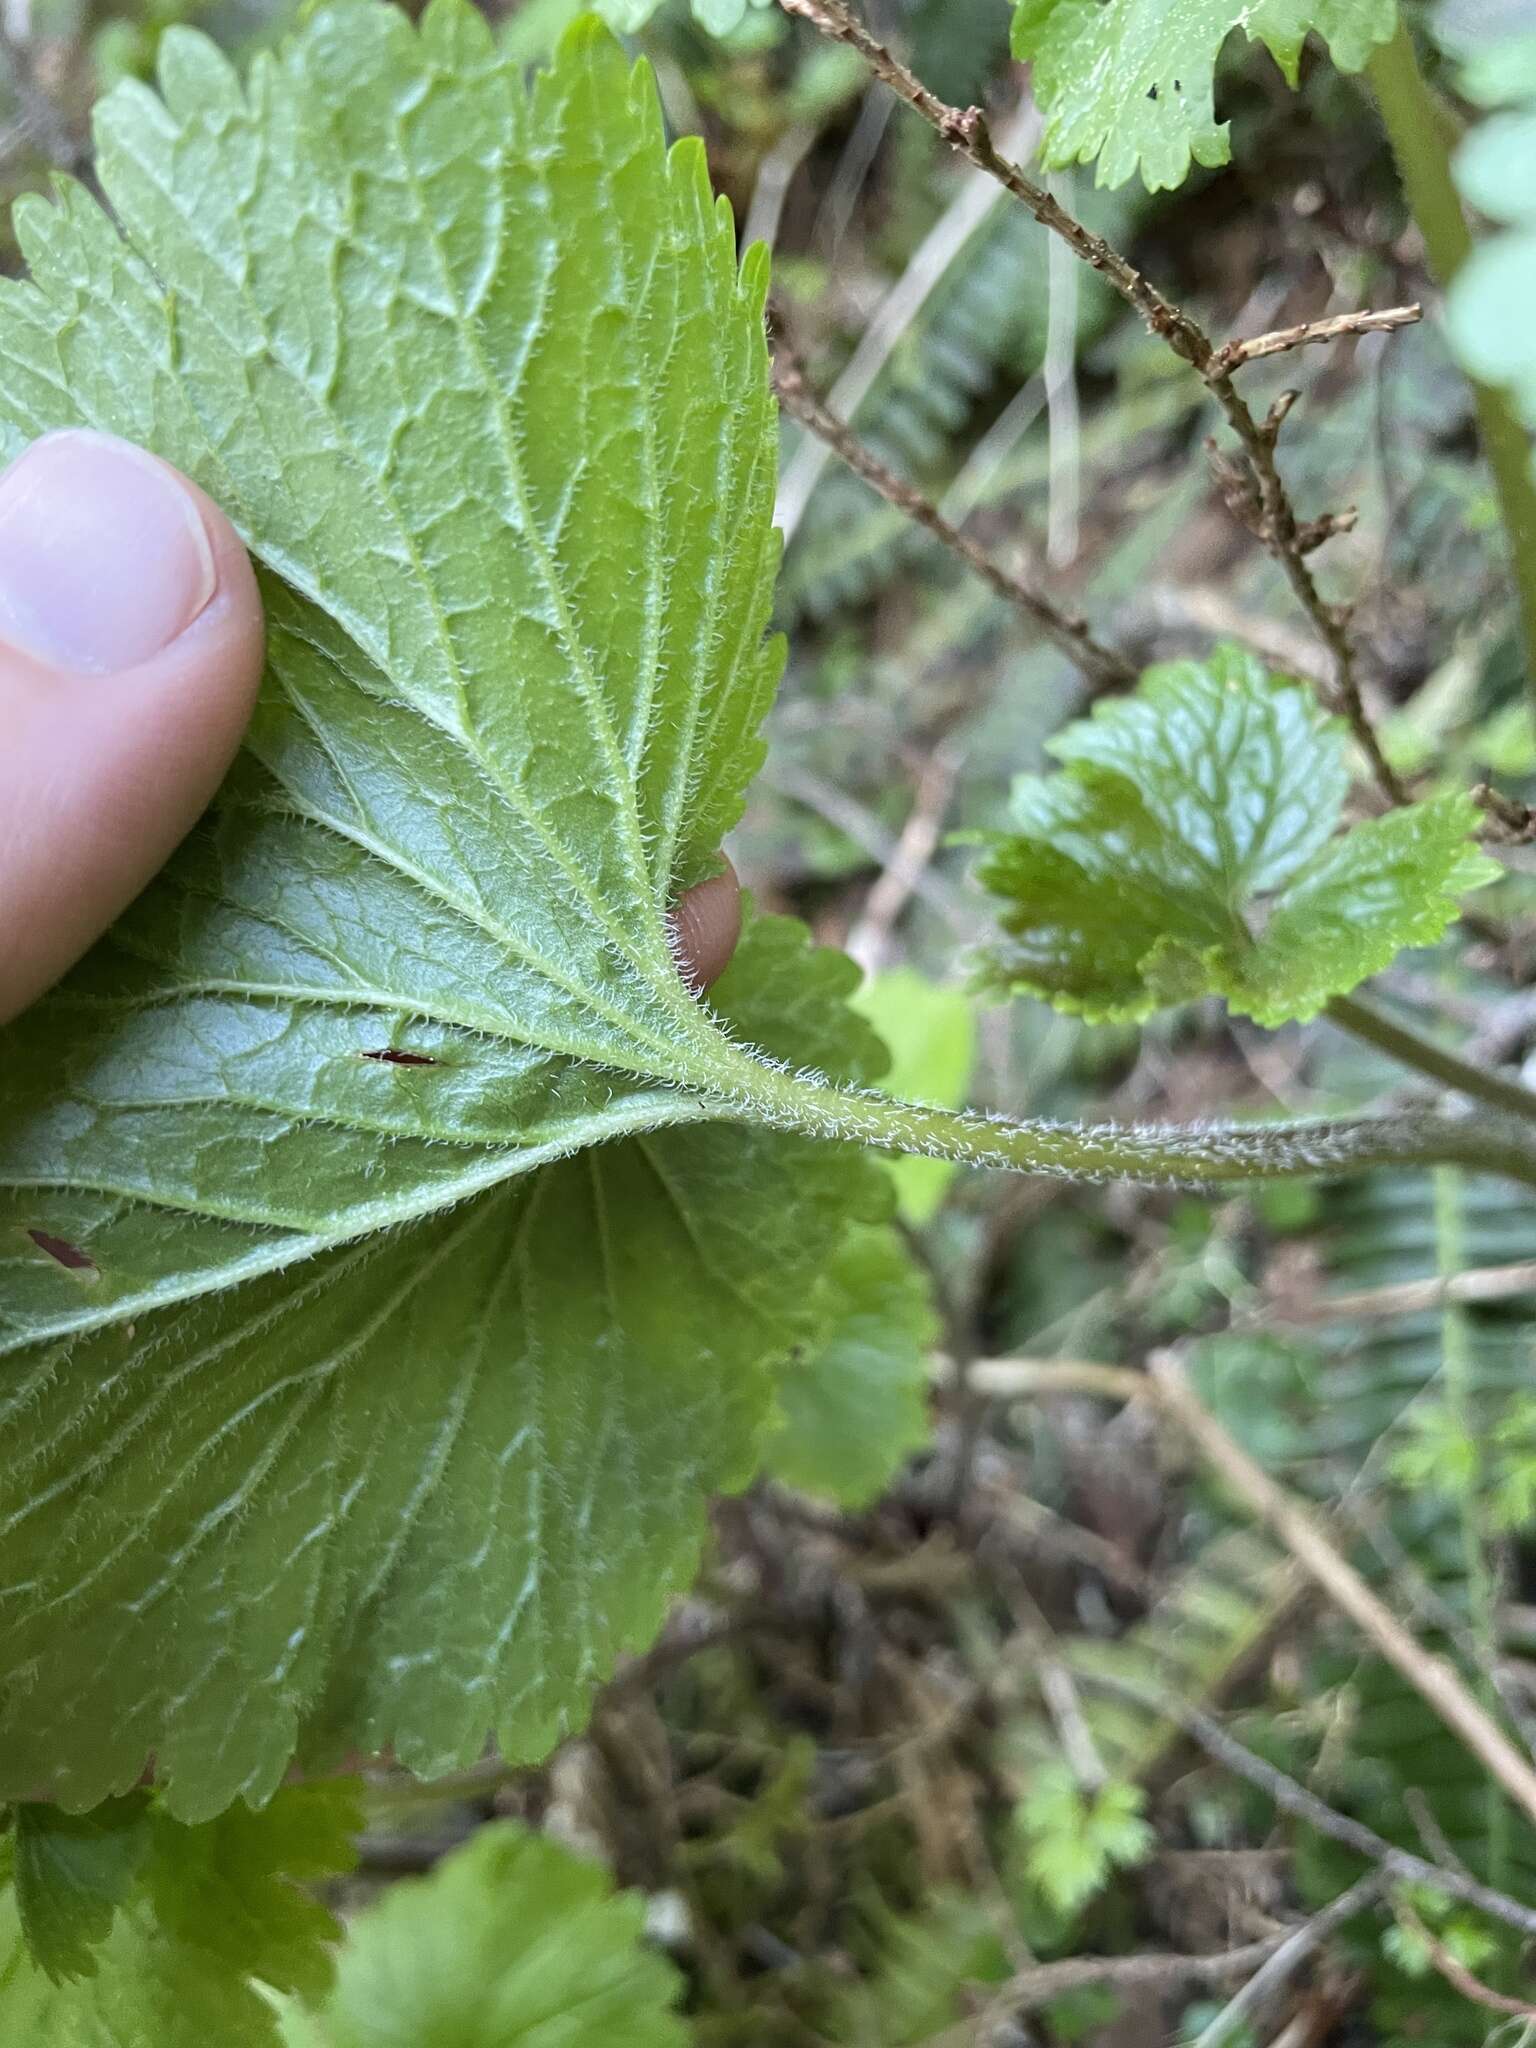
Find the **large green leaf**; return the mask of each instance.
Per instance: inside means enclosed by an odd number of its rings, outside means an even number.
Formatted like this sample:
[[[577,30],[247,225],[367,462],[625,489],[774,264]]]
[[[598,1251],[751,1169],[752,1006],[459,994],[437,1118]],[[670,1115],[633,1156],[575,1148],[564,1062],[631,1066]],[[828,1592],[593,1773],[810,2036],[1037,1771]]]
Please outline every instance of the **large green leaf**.
[[[686,2048],[690,2033],[673,2011],[681,1981],[667,1960],[641,1945],[646,1902],[637,1895],[614,1895],[606,1872],[513,1822],[480,1829],[426,1879],[393,1885],[380,1903],[351,1922],[330,1995],[323,2002],[286,2007],[283,2037],[289,2048],[611,2048]]]
[[[1338,833],[1348,779],[1345,730],[1322,714],[1303,685],[1267,675],[1254,657],[1228,646],[1203,663],[1181,662],[1150,669],[1133,697],[1105,703],[1049,743],[1064,772],[1019,778],[1013,795],[1017,833],[996,838],[979,874],[999,900],[1003,938],[992,947],[984,970],[990,982],[1097,1020],[1142,1017],[1169,1003],[1214,993],[1265,1025],[1308,1016],[1385,965],[1404,947],[1431,943],[1446,930],[1462,894],[1500,873],[1472,844],[1476,807],[1460,794],[1406,806]]]
[[[132,1867],[113,1876],[116,1918],[109,1931],[88,1908],[76,1932],[99,1943],[96,1973],[79,1982],[54,1984],[27,1952],[35,1927],[19,1875],[15,1891],[0,1890],[0,2040],[13,2048],[274,2048],[280,2036],[272,2004],[250,1981],[319,2001],[329,1985],[337,1923],[301,1886],[345,1873],[355,1860],[350,1842],[360,1823],[355,1784],[332,1783],[283,1788],[261,1813],[239,1806],[200,1827],[187,1827],[143,1802],[119,1804],[110,1832],[122,1843],[132,1836]],[[55,1852],[69,1839],[76,1871],[84,1825],[44,1809],[20,1822],[35,1839],[50,1838]],[[58,1895],[52,1905],[61,1926],[72,1908]]]
[[[697,146],[664,153],[655,91],[593,24],[578,27],[528,99],[470,8],[447,0],[418,33],[389,7],[328,7],[242,90],[210,42],[188,32],[166,38],[162,102],[130,83],[100,110],[98,174],[129,241],[82,192],[19,206],[16,226],[35,278],[0,295],[0,379],[13,434],[79,422],[136,436],[181,465],[226,506],[270,569],[271,673],[245,764],[220,817],[81,979],[6,1037],[1,1179],[23,1189],[10,1220],[47,1228],[40,1187],[97,1188],[118,1206],[86,1215],[99,1279],[85,1295],[36,1263],[13,1264],[0,1330],[21,1339],[207,1289],[217,1264],[250,1270],[424,1211],[600,1135],[698,1113],[677,1085],[707,1090],[729,1072],[730,1047],[678,981],[664,919],[675,893],[708,872],[762,751],[756,734],[781,658],[760,639],[771,600],[774,442],[757,262],[738,280],[730,219],[711,202]],[[145,1194],[217,1216],[218,1251],[197,1224],[166,1234],[121,1210]],[[410,1069],[359,1057],[394,1048],[437,1062]]]
[[[887,1487],[908,1456],[928,1440],[928,1355],[938,1333],[929,1284],[894,1228],[867,1226],[850,1231],[822,1283],[823,1332],[799,1349],[780,1377],[781,1423],[766,1448],[766,1469],[787,1484],[854,1509],[866,1506]]]
[[[375,1234],[196,1302],[23,1351],[0,1409],[5,1664],[0,1670],[0,1786],[13,1795],[39,1784],[76,1807],[132,1782],[152,1749],[181,1812],[198,1816],[276,1784],[308,1718],[319,1721],[312,1745],[392,1746],[425,1775],[465,1762],[494,1725],[508,1754],[541,1755],[572,1723],[621,1650],[647,1642],[694,1567],[708,1492],[749,1479],[773,1398],[771,1367],[822,1329],[816,1281],[850,1219],[881,1201],[879,1171],[851,1150],[718,1123],[635,1135],[519,1177],[397,1232]],[[766,920],[752,927],[718,993],[722,1013],[763,1044],[843,1073],[869,1072],[875,1054],[837,1002],[856,974],[838,955],[807,956],[798,926]]]
[[[265,570],[270,668],[248,750],[208,823],[79,973],[0,1040],[0,1798],[44,1789],[73,1809],[133,1786],[149,1752],[185,1818],[272,1791],[303,1728],[312,1746],[387,1743],[423,1772],[469,1759],[492,1727],[511,1753],[539,1752],[573,1722],[620,1650],[644,1641],[695,1560],[706,1493],[751,1475],[779,1361],[815,1330],[817,1281],[849,1217],[879,1209],[878,1176],[856,1155],[727,1123],[762,1058],[863,1081],[879,1070],[874,1039],[842,1010],[853,972],[776,923],[758,924],[709,1007],[686,994],[668,943],[669,903],[709,870],[755,766],[780,655],[761,640],[773,586],[774,435],[756,258],[738,276],[730,217],[711,200],[697,145],[666,153],[652,84],[589,22],[530,91],[463,0],[440,0],[418,31],[393,7],[326,6],[242,88],[206,39],[175,30],[164,40],[163,101],[129,84],[100,109],[98,174],[116,221],[79,189],[17,209],[33,280],[0,289],[0,406],[11,441],[71,423],[132,435],[181,465],[229,509]]]
[[[1098,158],[1098,182],[1116,187],[1138,169],[1150,190],[1178,186],[1194,163],[1215,167],[1230,161],[1228,126],[1215,117],[1214,78],[1217,59],[1230,34],[1239,29],[1269,50],[1293,87],[1307,33],[1315,32],[1327,42],[1334,62],[1345,71],[1363,68],[1372,48],[1390,38],[1396,23],[1396,0],[1015,0],[1014,53],[1033,62],[1033,88],[1046,117],[1045,160],[1061,165]]]

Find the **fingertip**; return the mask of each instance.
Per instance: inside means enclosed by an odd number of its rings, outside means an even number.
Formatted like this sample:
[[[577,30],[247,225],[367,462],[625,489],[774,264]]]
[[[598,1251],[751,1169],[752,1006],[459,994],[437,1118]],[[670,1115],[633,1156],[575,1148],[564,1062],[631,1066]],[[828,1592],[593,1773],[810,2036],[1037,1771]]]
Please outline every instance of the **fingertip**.
[[[682,894],[670,918],[680,971],[686,986],[695,994],[703,993],[717,981],[729,965],[742,932],[741,884],[731,861],[722,855],[722,871]]]
[[[238,745],[259,687],[264,653],[261,601],[249,557],[227,518],[196,486],[153,456],[104,434],[73,432],[45,437],[0,476],[0,724],[8,738],[0,769],[0,1018],[12,1014],[59,976],[144,886],[207,805]]]

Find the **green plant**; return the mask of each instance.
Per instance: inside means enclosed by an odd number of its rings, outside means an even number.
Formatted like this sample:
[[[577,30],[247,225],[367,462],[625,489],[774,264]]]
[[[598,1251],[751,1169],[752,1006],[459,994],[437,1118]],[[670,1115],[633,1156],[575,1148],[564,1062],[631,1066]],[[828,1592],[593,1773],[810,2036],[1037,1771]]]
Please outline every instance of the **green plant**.
[[[1454,1312],[1466,1327],[1448,1344],[1442,1307],[1382,1320],[1352,1320],[1349,1306],[1444,1261],[1448,1226],[1460,1240],[1458,1264],[1472,1271],[1498,1262],[1518,1273],[1536,1246],[1536,1218],[1506,1205],[1494,1187],[1469,1183],[1451,1215],[1426,1176],[1400,1183],[1379,1177],[1329,1191],[1320,1238],[1331,1284],[1342,1290],[1342,1314],[1323,1336],[1257,1346],[1224,1339],[1206,1347],[1199,1370],[1205,1395],[1267,1466],[1331,1504],[1373,1503],[1360,1560],[1422,1622],[1431,1643],[1475,1673],[1480,1668],[1478,1588],[1486,1573],[1499,1573],[1501,1451],[1482,1469],[1500,1418],[1523,1418],[1529,1369],[1528,1294]],[[1277,1716],[1250,1714],[1246,1728],[1293,1767],[1320,1769],[1335,1794],[1396,1842],[1420,1849],[1427,1827],[1464,1869],[1493,1874],[1522,1896],[1536,1883],[1536,1833],[1489,1794],[1487,1782],[1397,1675],[1345,1642],[1313,1644],[1302,1697]],[[1435,1973],[1405,1972],[1405,1960],[1425,1960],[1400,1923],[1397,1929],[1362,1928],[1349,1950],[1370,1981],[1375,2011],[1391,2040],[1400,2028],[1429,2022],[1446,2041],[1483,2042],[1483,2017]],[[1443,1913],[1422,1913],[1433,1926],[1449,1915],[1480,1929],[1483,1974],[1513,1991],[1522,1983],[1521,1942],[1448,1901]],[[1318,1901],[1334,1896],[1359,1865],[1315,1840],[1303,1848],[1308,1894]],[[1373,1469],[1385,1467],[1396,1483],[1383,1495],[1373,1487]],[[1330,1748],[1327,1729],[1343,1721],[1348,1741]],[[1477,1419],[1473,1438],[1461,1411],[1469,1402]]]
[[[321,1994],[281,2001],[278,2040],[291,2048],[510,2048],[599,2048],[619,2037],[636,2048],[685,2048],[687,2031],[673,2010],[679,1987],[675,1970],[641,1944],[644,1904],[632,1896],[616,1897],[602,1870],[513,1822],[486,1827],[424,1879],[400,1886],[351,1922],[330,1984]]]
[[[1139,169],[1149,187],[1177,186],[1193,165],[1219,166],[1231,157],[1227,129],[1214,116],[1213,83],[1216,60],[1229,36],[1241,28],[1250,39],[1264,44],[1294,86],[1305,36],[1312,30],[1327,40],[1333,59],[1343,70],[1361,70],[1373,47],[1391,37],[1396,23],[1395,0],[1267,0],[1256,7],[1233,0],[1114,0],[1102,7],[1089,0],[1017,0],[1014,16],[1014,53],[1034,63],[1041,99],[1050,116],[1047,147],[1055,162],[1097,161],[1099,181],[1117,185]]]
[[[1094,719],[1069,727],[1048,744],[1065,772],[1016,782],[1013,805],[1017,830],[992,842],[979,874],[1002,905],[1003,939],[988,956],[987,976],[1004,989],[1038,994],[1096,1020],[1143,1017],[1158,1007],[1210,993],[1269,1026],[1311,1014],[1385,965],[1405,946],[1432,944],[1448,926],[1464,893],[1496,878],[1500,870],[1470,845],[1476,812],[1462,795],[1401,807],[1335,837],[1349,782],[1344,729],[1323,720],[1303,686],[1267,676],[1254,657],[1233,646],[1200,663],[1149,670],[1135,696],[1103,704]]]
[[[1240,453],[1221,475],[1331,655],[1334,709],[1239,646],[1164,665],[1051,740],[1056,772],[1023,775],[978,867],[996,920],[982,980],[1093,1022],[1136,1022],[1211,998],[1267,1029],[1327,1017],[1470,1108],[1421,1101],[1371,1117],[1118,1126],[993,1117],[968,1108],[973,1019],[954,991],[908,973],[872,985],[793,920],[750,910],[733,964],[705,998],[681,981],[668,916],[742,816],[784,656],[768,632],[778,562],[764,252],[739,252],[695,141],[667,150],[653,80],[587,19],[536,77],[462,0],[434,0],[419,26],[371,0],[334,0],[241,81],[209,39],[175,27],[160,37],[158,94],[129,78],[98,108],[95,174],[111,213],[79,185],[16,209],[30,279],[0,285],[0,437],[8,454],[61,425],[131,434],[225,504],[261,566],[270,666],[249,745],[210,818],[84,965],[0,1040],[0,1795],[12,1803],[0,1948],[0,2026],[43,2048],[176,2048],[196,2030],[230,2042],[579,2041],[623,2019],[635,2041],[681,2042],[671,1969],[637,1946],[643,1909],[535,1835],[496,1828],[356,1922],[334,1965],[338,1924],[299,1888],[347,1871],[352,1793],[287,1777],[383,1749],[421,1778],[541,1758],[583,1720],[622,1656],[646,1649],[700,1561],[708,1502],[765,1474],[849,1512],[870,1508],[925,1439],[935,1303],[906,1233],[935,1223],[959,1165],[1180,1187],[1436,1168],[1442,1281],[1463,1271],[1460,1169],[1536,1187],[1536,1095],[1354,995],[1402,953],[1444,941],[1468,895],[1505,880],[1484,844],[1529,830],[1515,800],[1409,790],[1377,741],[1340,608],[1320,595],[1308,558],[1346,522],[1296,516],[1274,458],[1287,401],[1260,421],[1233,382],[1243,364],[998,151],[981,120],[938,105],[839,7],[785,2],[852,46],[1131,304],[1221,406]],[[1309,30],[1399,112],[1404,31],[1389,0],[1022,4],[1015,47],[1034,60],[1052,156],[1163,187],[1228,155],[1214,100],[1216,58],[1239,24],[1294,76]],[[1378,1419],[1399,1483],[1438,1498],[1436,1527],[1401,1539],[1417,1570],[1454,1549],[1454,1629],[1489,1717],[1501,1716],[1493,1544],[1529,1523],[1536,1497],[1530,1398],[1486,1412],[1475,1346],[1447,1309],[1445,1402]],[[1034,1750],[1005,1877],[1051,1928],[1104,1906],[1156,1845],[1145,1789],[1168,1729],[1097,1707],[1081,1723],[1107,1774]],[[1227,1601],[1219,1537],[1128,1642],[1218,1691],[1291,1601],[1290,1577],[1264,1548]],[[997,1920],[940,1904],[886,1924],[886,1972],[837,2006],[846,2029],[943,2023],[957,1972],[1002,1983]],[[1201,1355],[1206,1397],[1281,1464],[1328,1419],[1309,1346],[1226,1342]],[[896,480],[885,493],[1104,680],[1132,666]],[[1434,1820],[1459,1855],[1471,1806],[1487,1821],[1471,1853],[1491,1884],[1521,1883],[1530,1845],[1464,1753]],[[1517,1973],[1515,1949],[1421,1898],[1414,1909],[1461,1965]],[[1529,569],[1503,414],[1482,408],[1519,581]],[[1512,140],[1495,128],[1462,167],[1469,196],[1503,187]],[[1435,1959],[1407,1917],[1378,1950],[1400,1975]],[[987,397],[997,352],[952,376],[952,420]],[[1367,1790],[1398,1769],[1385,1741],[1355,1758]],[[1116,1661],[1077,1654],[1051,1667],[1067,1687]],[[728,34],[746,7],[698,0],[698,19]],[[1374,1661],[1330,1690],[1400,1685]],[[1462,287],[1500,298],[1496,253]],[[1095,1998],[1058,2035],[1098,2025]]]
[[[178,1821],[149,1793],[130,1793],[78,1818],[31,1802],[16,1807],[6,1848],[10,1882],[0,1890],[0,2006],[8,2038],[32,2048],[115,2048],[115,2044],[198,2039],[276,2044],[278,2034],[269,1993],[319,1998],[330,1980],[337,1922],[300,1887],[350,1870],[360,1810],[355,1786],[342,1782],[280,1789],[260,1813],[237,1803],[216,1819],[192,1828]]]
[[[621,1646],[645,1639],[694,1553],[703,1494],[748,1476],[777,1358],[802,1339],[813,1275],[849,1222],[879,1206],[874,1171],[833,1137],[1031,1165],[1211,1174],[1312,1171],[1331,1156],[1467,1146],[1470,1125],[1121,1139],[890,1106],[810,1077],[875,1073],[874,1043],[839,1008],[852,976],[771,921],[754,926],[707,1008],[677,978],[663,916],[673,891],[706,873],[752,767],[779,654],[759,645],[773,558],[759,259],[740,279],[693,150],[663,157],[648,82],[627,80],[611,44],[580,30],[525,104],[467,16],[445,7],[418,38],[388,12],[341,8],[258,69],[248,100],[206,42],[181,33],[166,42],[164,113],[130,84],[103,106],[98,164],[129,244],[78,194],[18,217],[36,282],[7,289],[4,349],[14,433],[75,420],[138,431],[209,484],[288,580],[269,579],[272,684],[224,808],[78,981],[9,1034],[6,1201],[20,1238],[6,1320],[24,1369],[9,1407],[19,1560],[71,1610],[70,1633],[18,1614],[5,1789],[47,1783],[74,1805],[102,1796],[153,1747],[178,1809],[193,1816],[274,1784],[296,1745],[387,1744],[427,1773],[467,1760],[492,1718],[508,1751],[537,1753]],[[463,1593],[445,1641],[441,1560],[489,1545],[522,1596],[509,1614]],[[617,290],[608,340],[634,367],[598,401],[571,374],[593,305]],[[241,383],[240,350],[255,350],[257,441],[210,443],[209,393]],[[1425,810],[1440,887],[1482,878],[1461,853],[1470,813],[1451,800]],[[106,1540],[110,1509],[117,1605],[69,1593],[75,1544]],[[490,161],[505,161],[525,209],[483,271]],[[388,270],[334,202],[335,148],[389,240]],[[638,571],[619,604],[572,572],[620,536]],[[243,134],[270,168],[251,195],[204,166]],[[168,1341],[207,1387],[170,1411],[150,1365]],[[596,1300],[555,1249],[574,1234],[602,1247],[612,1279]],[[453,430],[478,483],[443,502],[433,436]],[[385,1439],[362,1416],[391,1370],[412,1386]],[[320,1530],[274,1587],[266,1560],[298,1515]],[[152,1420],[179,1442],[168,1492],[141,1465]],[[317,353],[292,352],[286,309],[311,301],[322,321]],[[168,1663],[155,1607],[171,1590],[193,1616]],[[204,253],[217,208],[253,285]],[[515,1358],[526,1327],[543,1332],[520,1372],[477,1370],[487,1343]],[[166,1582],[158,1556],[172,1524],[205,1529]],[[501,1510],[487,1527],[478,1464],[499,1443]],[[430,1320],[441,1383],[429,1398],[410,1331]],[[697,1277],[653,1302],[646,1274],[681,1259]],[[419,104],[398,134],[368,112],[402,94]],[[691,402],[701,349],[721,379],[707,409]],[[528,1403],[554,1401],[570,1421],[529,1434]],[[168,298],[133,243],[184,275]],[[111,1360],[110,1399],[71,1411]],[[417,270],[437,284],[403,297],[386,280]],[[540,1620],[552,1587],[575,1637]],[[627,482],[637,461],[656,478],[638,505]],[[45,372],[62,347],[73,365],[67,390]],[[333,139],[331,105],[345,73],[347,120]],[[190,1685],[211,1656],[221,1677],[212,1694]],[[478,549],[491,596],[462,582]],[[543,438],[567,407],[578,439]]]
[[[1130,1782],[1113,1780],[1086,1788],[1066,1766],[1045,1767],[1035,1773],[1017,1813],[1026,1877],[1052,1912],[1066,1919],[1083,1909],[1103,1888],[1115,1870],[1137,1866],[1148,1856],[1156,1837],[1141,1813],[1144,1802],[1140,1789]]]

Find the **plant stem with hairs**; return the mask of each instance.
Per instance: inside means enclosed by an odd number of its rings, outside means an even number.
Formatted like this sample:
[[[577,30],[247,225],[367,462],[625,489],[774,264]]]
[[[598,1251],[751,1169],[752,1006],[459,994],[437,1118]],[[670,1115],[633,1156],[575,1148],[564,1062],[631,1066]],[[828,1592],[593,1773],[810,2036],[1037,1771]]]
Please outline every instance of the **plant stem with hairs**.
[[[731,1061],[729,1075],[716,1068],[698,1084],[710,1111],[724,1119],[740,1116],[816,1137],[986,1167],[1084,1180],[1126,1179],[1150,1185],[1195,1186],[1300,1179],[1386,1167],[1451,1165],[1502,1175],[1536,1188],[1536,1134],[1522,1120],[1488,1114],[1460,1116],[1431,1109],[1388,1116],[1220,1126],[1083,1125],[1037,1120],[1010,1121],[976,1113],[932,1108],[841,1088],[809,1075],[791,1073],[742,1051]]]

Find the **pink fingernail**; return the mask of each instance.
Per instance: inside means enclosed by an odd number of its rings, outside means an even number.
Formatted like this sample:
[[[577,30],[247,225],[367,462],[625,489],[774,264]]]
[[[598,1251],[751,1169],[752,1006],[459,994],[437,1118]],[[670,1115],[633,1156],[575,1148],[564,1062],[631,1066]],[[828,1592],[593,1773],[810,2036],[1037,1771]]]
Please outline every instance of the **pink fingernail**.
[[[83,673],[110,674],[148,660],[174,641],[208,605],[218,582],[213,553],[199,506],[180,479],[158,460],[126,442],[88,430],[68,430],[41,438],[0,476],[0,639],[52,666]]]

